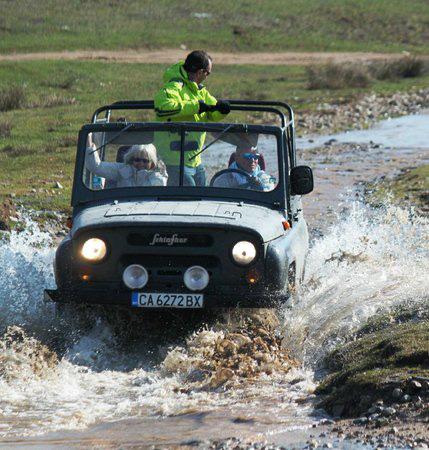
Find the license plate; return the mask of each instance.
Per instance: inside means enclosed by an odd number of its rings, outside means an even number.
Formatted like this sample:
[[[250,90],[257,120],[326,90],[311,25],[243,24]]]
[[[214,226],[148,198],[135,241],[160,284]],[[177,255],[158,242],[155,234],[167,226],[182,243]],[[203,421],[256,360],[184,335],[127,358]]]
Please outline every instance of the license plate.
[[[163,293],[150,293],[132,292],[132,307],[153,308],[203,308],[204,294],[185,294]]]

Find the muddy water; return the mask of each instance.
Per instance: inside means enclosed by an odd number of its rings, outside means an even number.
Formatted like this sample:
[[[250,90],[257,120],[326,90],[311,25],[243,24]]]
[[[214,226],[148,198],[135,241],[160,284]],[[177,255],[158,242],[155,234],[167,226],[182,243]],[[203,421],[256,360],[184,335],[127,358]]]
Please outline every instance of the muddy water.
[[[427,308],[428,279],[429,225],[426,219],[411,216],[408,210],[388,206],[374,210],[356,201],[355,183],[427,160],[428,151],[410,138],[407,146],[394,148],[381,141],[384,132],[375,131],[365,138],[384,145],[365,147],[331,145],[319,150],[307,147],[300,152],[300,158],[315,168],[316,192],[306,199],[306,213],[314,238],[308,260],[305,283],[298,292],[299,300],[293,307],[279,311],[280,320],[266,312],[255,316],[226,314],[211,320],[203,329],[188,329],[180,339],[158,333],[125,336],[120,323],[97,317],[81,331],[74,321],[60,322],[41,301],[43,287],[53,285],[51,264],[54,252],[49,238],[29,222],[24,233],[14,234],[0,242],[0,328],[7,331],[0,342],[0,434],[2,446],[104,446],[199,443],[202,448],[212,439],[224,439],[231,436],[302,446],[308,438],[313,423],[323,421],[327,416],[315,406],[313,393],[321,359],[329,349],[343,341],[369,317],[400,303],[408,303],[414,307]],[[429,129],[429,115],[403,119],[411,122]]]

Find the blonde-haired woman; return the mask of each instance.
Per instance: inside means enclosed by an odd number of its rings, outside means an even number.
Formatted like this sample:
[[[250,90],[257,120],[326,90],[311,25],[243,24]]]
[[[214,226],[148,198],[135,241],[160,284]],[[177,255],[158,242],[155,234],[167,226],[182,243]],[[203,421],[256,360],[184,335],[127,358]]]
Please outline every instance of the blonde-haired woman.
[[[116,182],[116,187],[155,186],[166,186],[168,176],[163,162],[157,158],[156,148],[153,144],[139,145],[133,145],[126,153],[124,159],[124,163],[101,161],[96,146],[89,137],[85,160],[86,168],[94,174],[107,180]]]

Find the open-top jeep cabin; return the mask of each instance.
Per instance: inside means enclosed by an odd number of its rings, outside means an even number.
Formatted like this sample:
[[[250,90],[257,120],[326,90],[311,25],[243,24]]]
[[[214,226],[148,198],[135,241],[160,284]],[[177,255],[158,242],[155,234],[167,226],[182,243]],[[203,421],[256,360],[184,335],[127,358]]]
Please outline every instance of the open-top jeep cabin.
[[[288,286],[301,278],[308,246],[307,226],[303,216],[300,197],[312,191],[313,179],[310,167],[296,165],[293,116],[291,107],[281,102],[231,101],[231,111],[253,111],[274,113],[280,118],[280,126],[227,123],[215,123],[111,121],[112,112],[126,114],[130,110],[153,109],[153,101],[116,102],[94,112],[92,123],[83,126],[79,134],[72,200],[73,211],[71,231],[58,247],[54,263],[57,289],[45,291],[46,297],[54,302],[104,304],[146,308],[264,307],[287,301]]]

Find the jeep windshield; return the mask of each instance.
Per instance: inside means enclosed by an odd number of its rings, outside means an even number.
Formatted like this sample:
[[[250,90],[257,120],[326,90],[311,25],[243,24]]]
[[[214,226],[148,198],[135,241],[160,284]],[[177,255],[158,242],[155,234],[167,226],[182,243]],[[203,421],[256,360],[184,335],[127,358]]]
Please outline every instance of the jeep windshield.
[[[280,174],[279,129],[269,130],[276,127],[218,124],[205,127],[193,125],[162,125],[140,127],[136,124],[126,125],[110,124],[102,127],[95,125],[94,130],[87,132],[84,152],[82,178],[84,186],[92,191],[116,189],[141,188],[193,187],[207,190],[214,189],[258,191],[262,193],[268,193],[275,190],[279,186]],[[103,131],[106,127],[111,129]]]

